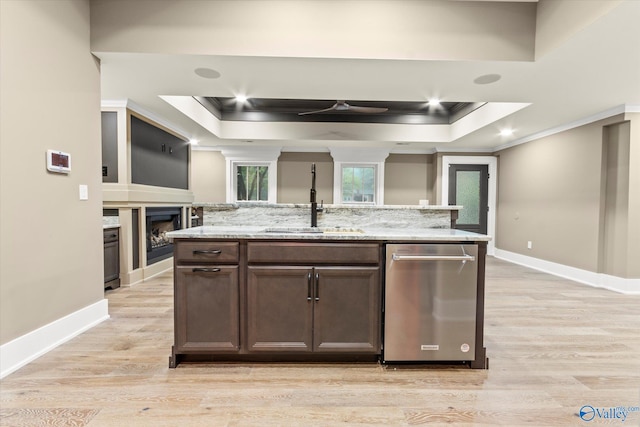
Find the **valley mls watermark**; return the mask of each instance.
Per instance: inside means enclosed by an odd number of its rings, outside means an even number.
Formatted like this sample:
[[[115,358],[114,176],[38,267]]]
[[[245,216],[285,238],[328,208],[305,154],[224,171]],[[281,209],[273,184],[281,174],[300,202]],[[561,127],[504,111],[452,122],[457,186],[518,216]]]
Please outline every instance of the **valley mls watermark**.
[[[595,420],[617,420],[624,422],[630,413],[635,412],[640,412],[640,407],[636,406],[620,406],[604,408],[591,406],[592,405],[583,405],[579,411],[579,417],[584,421],[589,422]]]

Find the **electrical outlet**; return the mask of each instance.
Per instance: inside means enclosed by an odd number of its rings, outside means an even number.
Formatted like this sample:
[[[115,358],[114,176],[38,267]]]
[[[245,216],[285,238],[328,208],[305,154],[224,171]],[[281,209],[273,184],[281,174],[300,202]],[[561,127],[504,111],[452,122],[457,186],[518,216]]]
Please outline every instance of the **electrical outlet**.
[[[528,241],[527,243],[527,247],[528,249],[532,249],[532,241]]]

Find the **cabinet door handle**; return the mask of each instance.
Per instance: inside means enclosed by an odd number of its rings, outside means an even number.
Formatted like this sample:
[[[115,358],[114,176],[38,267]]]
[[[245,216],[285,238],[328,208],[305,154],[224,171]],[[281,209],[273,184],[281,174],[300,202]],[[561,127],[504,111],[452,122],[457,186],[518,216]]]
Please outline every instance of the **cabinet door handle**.
[[[105,237],[109,238],[113,238],[117,237],[117,234],[112,234],[108,236]]]
[[[308,285],[308,292],[307,301],[311,301],[312,299],[312,294],[311,296],[312,290],[312,275],[310,271],[307,275]]]
[[[316,273],[315,276],[315,301],[317,302],[320,300],[319,295],[319,273]]]
[[[193,267],[192,272],[219,272],[222,270],[219,268],[194,268]]]
[[[220,250],[194,250],[193,253],[194,255],[199,254],[220,255],[222,251]]]

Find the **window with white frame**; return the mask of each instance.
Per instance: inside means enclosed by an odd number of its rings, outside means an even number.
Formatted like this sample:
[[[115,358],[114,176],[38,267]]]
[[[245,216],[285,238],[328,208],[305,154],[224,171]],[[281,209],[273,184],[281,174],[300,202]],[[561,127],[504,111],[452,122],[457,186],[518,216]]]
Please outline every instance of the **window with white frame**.
[[[227,203],[240,202],[254,202],[277,203],[277,159],[281,152],[281,147],[225,147],[221,150],[226,160],[227,173],[226,198]]]
[[[360,165],[342,164],[341,203],[359,203],[376,204],[376,184],[377,166],[373,164],[369,165]]]
[[[234,185],[236,197],[235,201],[269,201],[269,168],[268,164],[246,164],[234,163],[235,171],[235,183]]]
[[[374,148],[362,149],[364,148],[331,147],[330,152],[334,160],[334,188],[333,197],[334,203],[384,205],[384,163],[389,154],[389,149]]]

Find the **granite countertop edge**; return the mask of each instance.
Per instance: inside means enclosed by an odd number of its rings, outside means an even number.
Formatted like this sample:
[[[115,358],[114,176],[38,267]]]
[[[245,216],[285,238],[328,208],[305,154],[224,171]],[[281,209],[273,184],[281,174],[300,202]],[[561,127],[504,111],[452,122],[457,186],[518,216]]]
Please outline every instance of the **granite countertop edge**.
[[[360,209],[393,210],[444,210],[448,211],[455,210],[460,210],[464,207],[460,205],[370,205],[328,204],[324,204],[323,209],[351,209],[356,210]],[[238,209],[244,207],[277,208],[309,208],[310,204],[306,203],[295,204],[291,203],[279,203],[275,204],[255,202],[242,202],[240,203],[193,203],[192,206],[197,207],[203,207],[222,210]]]
[[[491,236],[453,229],[395,229],[391,228],[379,229],[373,229],[361,228],[362,232],[319,232],[315,233],[303,232],[267,232],[268,227],[233,227],[211,226],[200,226],[170,232],[166,235],[171,239],[228,239],[283,240],[348,240],[371,241],[393,241],[397,240],[410,241],[491,241]]]

